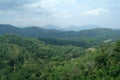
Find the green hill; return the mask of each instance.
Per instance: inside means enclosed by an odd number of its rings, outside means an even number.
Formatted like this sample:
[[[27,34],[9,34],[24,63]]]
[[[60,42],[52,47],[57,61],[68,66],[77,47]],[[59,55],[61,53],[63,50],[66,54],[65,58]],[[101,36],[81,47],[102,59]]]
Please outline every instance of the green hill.
[[[119,41],[115,43],[113,42],[99,45],[93,48],[88,48],[90,49],[68,45],[63,46],[59,45],[56,46],[54,45],[45,44],[45,43],[35,38],[28,38],[15,35],[2,35],[4,36],[0,36],[0,79],[3,80],[119,80],[120,78],[120,41]]]
[[[20,28],[10,25],[8,25],[0,24],[0,34],[8,34],[6,33],[11,34],[16,34],[29,37],[45,38],[89,38],[104,39],[119,39],[120,37],[120,30],[115,30],[104,28],[98,28],[85,30],[79,31],[64,31],[45,29],[36,27]]]

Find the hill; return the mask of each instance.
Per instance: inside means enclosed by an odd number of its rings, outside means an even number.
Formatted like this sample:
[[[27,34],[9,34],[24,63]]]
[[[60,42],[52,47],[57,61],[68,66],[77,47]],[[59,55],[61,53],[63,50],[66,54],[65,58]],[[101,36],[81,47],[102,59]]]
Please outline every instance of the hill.
[[[15,35],[2,35],[4,36],[0,36],[0,79],[3,80],[23,80],[21,79],[28,80],[119,80],[120,78],[120,41],[111,43],[102,44],[99,46],[93,47],[96,49],[91,51],[90,51],[87,49],[81,47],[77,47],[69,45],[63,46],[57,45],[59,46],[50,45],[46,44],[43,42],[35,38],[28,38]]]
[[[8,25],[0,24],[0,34],[8,34],[6,33],[11,34],[16,34],[29,37],[45,38],[78,38],[76,39],[81,38],[90,38],[105,39],[119,39],[120,37],[120,30],[115,30],[104,28],[98,28],[90,29],[79,31],[67,31],[53,30],[40,28],[36,27],[20,28],[10,25]]]
[[[96,25],[90,25],[78,26],[72,25],[66,28],[61,29],[61,30],[68,31],[79,31],[88,29],[101,28],[100,26]]]

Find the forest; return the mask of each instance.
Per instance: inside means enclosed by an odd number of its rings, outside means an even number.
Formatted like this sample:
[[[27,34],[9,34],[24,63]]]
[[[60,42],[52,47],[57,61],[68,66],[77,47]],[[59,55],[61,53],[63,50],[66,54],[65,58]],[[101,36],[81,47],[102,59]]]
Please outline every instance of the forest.
[[[67,39],[60,39],[62,40],[56,39],[32,38],[18,35],[14,34],[6,34],[0,36],[0,79],[3,80],[120,80],[120,42],[119,40],[115,41],[102,41],[98,44],[97,45],[95,41],[89,42],[91,40],[86,40],[85,43],[80,44],[76,45],[74,41],[67,41]],[[87,43],[95,44],[93,45],[85,44]],[[63,44],[61,43],[65,43],[65,45]]]

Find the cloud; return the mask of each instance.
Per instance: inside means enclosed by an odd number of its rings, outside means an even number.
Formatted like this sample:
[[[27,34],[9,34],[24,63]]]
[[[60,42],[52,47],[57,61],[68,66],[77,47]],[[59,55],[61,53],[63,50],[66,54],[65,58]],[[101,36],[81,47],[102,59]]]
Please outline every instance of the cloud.
[[[12,12],[11,11],[19,13],[17,14],[22,14],[27,15],[28,13],[30,14],[39,15],[43,16],[42,15],[52,16],[50,15],[54,16],[56,14],[60,14],[58,15],[62,17],[63,15],[65,19],[66,16],[66,18],[70,16],[67,12],[63,11],[65,8],[66,10],[69,9],[69,11],[71,7],[77,4],[76,0],[18,0],[20,1],[16,0],[1,0],[0,3],[0,11],[7,12],[8,14]]]
[[[50,14],[56,11],[56,7],[59,3],[59,0],[58,1],[54,0],[39,0],[41,1],[37,1],[30,4],[26,4],[24,7],[28,12],[39,13]]]
[[[69,12],[68,8],[72,7],[70,6],[73,5],[77,4],[76,1],[77,0],[40,0],[42,1],[38,1],[31,4],[25,5],[24,7],[27,11],[37,13],[41,13],[51,16],[59,17],[64,18],[69,18],[70,16],[71,15],[67,12]]]
[[[80,14],[83,16],[99,16],[103,14],[109,10],[101,7],[100,7],[96,9],[93,9],[86,11]]]
[[[14,10],[23,9],[23,7],[24,5],[32,3],[34,0],[1,0],[0,3],[0,10]]]
[[[66,10],[62,10],[64,11],[59,12],[53,15],[56,17],[60,17],[59,16],[63,18],[67,18],[66,19],[71,17],[72,15]]]
[[[28,24],[53,24],[64,25],[64,24],[68,25],[73,24],[82,25],[98,23],[105,24],[109,24],[108,22],[115,25],[118,23],[118,25],[120,21],[118,17],[120,13],[119,6],[120,8],[120,0],[84,0],[0,0],[0,23],[4,22],[3,21],[7,23],[20,24],[22,25],[26,24],[30,25]],[[98,17],[99,15],[99,18],[96,18],[96,16]],[[108,15],[103,15],[103,14],[107,14]],[[14,19],[13,21],[11,20]],[[111,19],[111,23],[110,21]],[[100,7],[101,6],[103,7]]]
[[[55,10],[56,7],[60,4],[60,0],[41,0],[43,1],[39,1],[41,2],[39,3],[42,8],[47,9],[45,10],[51,9]]]

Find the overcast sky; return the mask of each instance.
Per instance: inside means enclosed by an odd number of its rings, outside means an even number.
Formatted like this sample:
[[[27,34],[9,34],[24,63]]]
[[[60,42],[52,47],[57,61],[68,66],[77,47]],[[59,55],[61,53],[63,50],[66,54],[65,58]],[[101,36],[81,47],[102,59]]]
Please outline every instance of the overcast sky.
[[[120,0],[0,0],[0,23],[3,24],[10,24],[20,26],[28,26],[33,25],[37,26],[46,25],[55,25],[65,27],[72,25],[80,25],[78,26],[87,25],[92,25],[90,24],[99,25],[108,28],[120,28]]]

